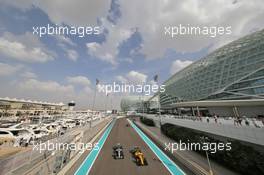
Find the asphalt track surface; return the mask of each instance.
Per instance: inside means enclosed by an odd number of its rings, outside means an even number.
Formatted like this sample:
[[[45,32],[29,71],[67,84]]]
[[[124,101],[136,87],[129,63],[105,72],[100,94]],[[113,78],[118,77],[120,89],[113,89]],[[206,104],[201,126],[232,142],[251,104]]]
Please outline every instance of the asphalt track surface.
[[[141,175],[139,174],[146,175],[150,174],[153,175],[167,175],[171,174],[168,171],[151,150],[145,143],[131,126],[127,127],[128,121],[124,118],[122,118],[117,120],[109,135],[94,164],[89,174],[92,175],[110,175],[108,174],[115,175]],[[129,150],[135,146],[139,146],[144,154],[148,162],[148,166],[137,166],[133,160]],[[124,154],[125,158],[118,160],[113,159],[112,154],[112,147],[119,142],[123,146],[124,150]]]

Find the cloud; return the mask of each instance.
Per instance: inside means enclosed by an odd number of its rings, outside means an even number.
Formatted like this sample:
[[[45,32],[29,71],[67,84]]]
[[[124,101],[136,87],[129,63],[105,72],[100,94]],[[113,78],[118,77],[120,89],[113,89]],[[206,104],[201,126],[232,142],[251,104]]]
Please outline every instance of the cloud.
[[[30,33],[26,33],[23,35],[13,35],[12,33],[6,32],[0,38],[0,54],[9,58],[15,59],[20,61],[29,62],[36,62],[43,63],[54,59],[55,54],[50,51],[39,41],[38,37],[33,35]]]
[[[101,45],[95,42],[91,42],[93,43],[87,43],[86,45],[88,49],[88,53],[89,55],[97,58],[103,61],[109,62],[110,63],[114,65],[116,65],[116,62],[113,55],[110,53],[106,53],[108,52],[103,51],[103,49]]]
[[[136,71],[132,71],[128,72],[125,76],[118,75],[120,76],[116,76],[116,79],[122,83],[135,84],[140,84],[145,83],[147,79],[147,75],[144,74]]]
[[[40,81],[36,79],[29,79],[25,81],[20,83],[19,86],[21,89],[34,90],[45,92],[50,92],[63,93],[65,94],[69,93],[73,93],[74,91],[74,90],[73,86],[69,85],[62,85],[57,82],[53,81]]]
[[[5,0],[4,3],[18,7],[25,10],[33,7],[37,7],[44,11],[49,17],[53,23],[57,24],[78,25],[93,25],[100,21],[102,25],[108,32],[106,36],[106,41],[96,47],[96,52],[90,52],[91,55],[115,65],[118,63],[116,56],[118,52],[118,46],[131,35],[131,29],[136,29],[141,34],[143,43],[139,51],[149,59],[162,58],[167,49],[173,49],[179,52],[194,52],[206,47],[211,46],[215,49],[230,41],[234,40],[252,31],[253,27],[260,29],[264,27],[262,20],[264,17],[264,0],[251,0],[253,1],[242,0],[238,3],[234,3],[229,0],[208,0],[204,1],[190,0],[183,1],[177,0],[156,0],[154,4],[152,0],[145,0],[143,3],[141,0],[127,1],[116,1],[106,0],[100,1],[92,0],[94,1],[78,0],[65,3],[65,0],[58,0],[48,1],[44,0],[36,1],[28,1],[24,4],[19,1],[11,1]],[[214,38],[205,36],[179,36],[175,38],[171,38],[164,36],[164,26],[176,26],[180,24],[185,25],[204,27],[203,26],[232,26],[232,35],[227,35],[219,36]]]
[[[19,79],[15,81],[7,82],[2,86],[1,87],[1,91],[0,95],[2,96],[6,96],[18,98],[23,98],[27,99],[36,100],[55,102],[62,102],[66,104],[70,101],[75,99],[76,94],[74,88],[72,85],[64,85],[56,81],[50,80],[39,80],[35,78],[30,78],[28,79]],[[12,91],[11,89],[12,86]]]
[[[32,4],[34,0],[21,0],[15,1],[17,0],[12,1],[6,0],[1,0],[0,4],[1,3],[3,3],[3,5],[8,5],[13,6],[20,9],[24,11],[29,9],[31,8],[33,4]]]
[[[67,44],[71,46],[76,46],[76,43],[75,43],[69,38],[62,35],[54,35],[55,39],[61,43],[63,43]]]
[[[115,25],[108,25],[107,22],[103,22],[103,24],[107,30],[108,34],[105,42],[101,45],[99,54],[107,49],[107,53],[111,53],[115,59],[115,53],[118,52],[118,48],[119,44],[126,40],[130,36],[123,37],[119,35],[121,31],[136,29],[141,34],[143,43],[139,51],[148,59],[153,59],[162,58],[167,49],[173,49],[178,52],[195,52],[212,45],[212,50],[220,47],[227,43],[251,32],[252,28],[256,27],[260,29],[264,27],[264,23],[260,20],[264,18],[264,2],[260,0],[246,1],[242,1],[238,4],[234,4],[229,0],[209,0],[201,2],[194,0],[179,1],[171,0],[158,0],[153,4],[153,0],[147,0],[143,2],[139,0],[132,1],[119,1],[119,7],[122,15],[118,20]],[[232,35],[222,35],[214,38],[206,36],[190,35],[178,36],[175,38],[166,37],[164,34],[164,26],[178,26],[178,24],[202,27],[206,26],[210,27],[219,26],[225,27],[230,26],[232,27]],[[137,9],[136,13],[131,9]]]
[[[256,26],[264,28],[264,24],[261,19],[253,20],[260,17],[264,18],[264,2],[260,0],[246,1],[241,1],[240,3],[233,5],[231,0],[211,0],[203,1],[191,0],[181,1],[169,0],[165,1],[161,0],[157,0],[154,4],[151,0],[147,0],[143,2],[139,0],[126,2],[124,1],[120,1],[120,5],[122,14],[122,18],[120,18],[116,28],[123,27],[132,27],[136,26],[141,34],[144,42],[141,51],[148,59],[161,58],[168,48],[172,48],[180,52],[194,52],[210,45],[217,45],[219,48],[226,40],[230,41],[238,38],[248,33],[253,28]],[[205,36],[179,36],[175,38],[164,37],[164,26],[176,26],[180,24],[195,26],[232,26],[232,35],[226,35],[213,38]],[[137,13],[135,13],[130,9],[137,9]]]
[[[12,96],[20,97],[25,98],[37,99],[51,101],[57,102],[62,101],[65,103],[72,100],[75,96],[74,86],[70,85],[63,85],[55,81],[47,80],[49,81],[43,81],[32,78],[32,79],[23,80],[21,81],[15,82],[15,89],[16,89],[12,94]]]
[[[111,5],[109,11],[108,11],[109,13],[107,17],[108,21],[109,21],[114,24],[116,24],[117,20],[121,17],[121,14],[119,2],[118,0],[111,0]]]
[[[65,2],[65,0],[54,0],[50,1],[42,0],[34,1],[36,0],[11,0],[13,1],[6,0],[2,0],[2,4],[14,6],[23,10],[28,10],[34,7],[36,7],[40,9],[46,13],[51,21],[55,24],[62,24],[62,23],[70,25],[77,25],[81,26],[96,25],[99,17],[107,16],[108,12],[111,2],[111,0],[91,0],[89,1],[85,0],[81,0],[69,1]]]
[[[107,38],[106,41],[100,44],[95,42],[89,43],[86,44],[86,45],[88,49],[88,54],[103,61],[109,62],[110,63],[115,66],[118,65],[119,62],[118,57],[119,50],[118,49],[121,44],[129,38],[131,37],[131,36],[135,31],[131,29],[119,28],[117,28],[108,21],[106,20],[102,20],[102,22],[104,26],[110,34]]]
[[[20,70],[21,70],[22,67],[20,66],[13,66],[5,63],[1,63],[0,61],[0,76],[8,76],[14,74]]]
[[[100,59],[100,60],[108,62],[112,64],[112,65],[116,65],[117,64],[115,58],[114,59],[114,54],[109,53],[105,50],[104,49],[101,45],[95,42],[91,42],[93,43],[87,43],[86,45],[88,49],[88,54],[93,57]]]
[[[162,58],[167,49],[171,49],[175,51],[184,53],[189,52],[193,53],[198,50],[205,47],[211,46],[211,51],[229,42],[249,33],[254,29],[260,29],[264,27],[263,19],[264,17],[264,0],[251,0],[253,1],[241,0],[235,4],[228,0],[208,0],[204,1],[190,0],[181,1],[179,0],[156,0],[154,4],[152,0],[114,1],[118,7],[118,11],[109,12],[111,0],[96,1],[78,0],[74,1],[56,0],[51,1],[41,0],[37,1],[29,0],[2,0],[0,4],[4,3],[14,6],[23,10],[28,10],[34,8],[41,10],[47,15],[52,23],[57,24],[83,26],[98,25],[98,21],[107,31],[105,34],[105,41],[101,43],[86,43],[88,54],[93,57],[109,63],[113,65],[118,65],[121,60],[118,56],[120,44],[127,40],[136,29],[142,38],[142,43],[136,51],[132,50],[131,54],[140,52],[143,58],[151,59]],[[55,56],[49,52],[46,48],[31,39],[26,39],[22,40],[16,37],[12,39],[5,37],[1,37],[5,43],[0,46],[4,51],[0,50],[0,54],[5,56],[9,55],[18,60],[33,62],[45,62],[54,59]],[[195,26],[232,26],[232,35],[212,38],[211,37],[189,36],[185,36],[177,37],[172,39],[164,36],[164,26],[180,25],[179,24]],[[170,71],[173,73],[184,67],[184,62],[175,60]],[[68,38],[60,38],[60,42],[66,46],[74,46]],[[127,73],[126,75],[118,76],[116,78],[121,81],[129,81],[129,77]],[[11,52],[9,48],[14,48],[21,52]],[[85,98],[80,97],[82,104],[86,104]],[[41,57],[35,58],[36,55],[44,55],[45,60]],[[49,93],[43,94],[43,97],[49,96]],[[131,73],[130,77],[138,77]],[[34,52],[34,48],[39,48],[39,50]],[[64,55],[69,56],[66,50]],[[31,53],[25,57],[25,53]],[[34,55],[34,58],[28,57]],[[16,47],[13,47],[14,43]]]
[[[147,74],[146,76],[145,74],[134,71],[130,71],[127,75],[128,76],[126,76],[129,82],[133,82],[138,83],[136,82],[141,83],[145,83],[147,78]]]
[[[155,82],[157,81],[151,80],[149,82],[150,85],[157,85],[159,83]]]
[[[30,71],[25,71],[27,72],[23,72],[21,75],[21,77],[28,79],[32,79],[37,78],[37,75],[34,73]]]
[[[89,94],[93,93],[94,92],[91,87],[87,86],[83,89],[83,91],[84,93]]]
[[[70,46],[74,47],[78,45],[75,43],[69,38],[62,35],[54,35],[55,38],[58,42],[58,46],[61,47],[61,48],[65,53],[68,58],[72,61],[77,61],[77,60],[79,56],[78,52],[76,50],[72,49],[70,49]]]
[[[172,75],[178,72],[192,63],[194,62],[188,60],[184,61],[179,60],[175,60],[172,64],[170,71],[170,72]]]
[[[127,83],[127,79],[124,77],[120,75],[119,75],[117,76],[116,77],[117,81],[121,82],[122,83]]]
[[[120,45],[121,44],[129,38],[134,32],[134,30],[130,29],[122,28],[118,28],[110,23],[110,22],[106,20],[102,20],[103,25],[107,30],[109,32],[109,36],[108,34],[107,37],[106,41],[101,44],[93,42],[94,43],[87,43],[86,45],[88,49],[88,54],[102,60],[110,63],[113,65],[117,65],[118,63],[117,56],[118,58],[118,49]]]
[[[3,83],[0,87],[0,96],[4,97],[8,96],[14,98],[23,98],[27,99],[54,102],[62,102],[65,104],[72,100],[76,102],[76,108],[84,110],[92,108],[93,100],[92,96],[93,96],[95,91],[90,86],[86,86],[89,84],[86,77],[80,76],[74,76],[76,77],[66,77],[66,81],[69,78],[70,81],[65,84],[52,80],[40,80],[36,78],[31,78],[25,79],[23,78],[19,80],[8,82]],[[104,93],[96,93],[95,108],[96,109],[104,110],[107,102],[107,108],[110,109],[110,97],[107,98]],[[115,97],[112,102],[115,105],[111,105],[118,110],[119,108],[120,97]],[[82,87],[76,91],[74,85],[81,85]]]
[[[83,76],[71,76],[73,77],[68,77],[66,78],[68,82],[73,84],[85,86],[89,86],[91,83],[89,79],[87,77]]]
[[[67,52],[67,55],[69,59],[73,61],[77,61],[77,60],[79,56],[77,51],[70,49],[69,49],[65,52]]]

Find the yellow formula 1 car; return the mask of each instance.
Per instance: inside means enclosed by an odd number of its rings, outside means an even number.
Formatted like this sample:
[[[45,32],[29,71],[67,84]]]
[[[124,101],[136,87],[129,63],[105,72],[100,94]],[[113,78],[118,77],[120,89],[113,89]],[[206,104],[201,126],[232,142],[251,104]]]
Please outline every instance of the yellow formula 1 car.
[[[148,163],[145,157],[144,156],[143,152],[138,148],[140,147],[135,147],[134,149],[130,150],[130,154],[131,153],[134,160],[138,166],[147,166],[148,164]]]

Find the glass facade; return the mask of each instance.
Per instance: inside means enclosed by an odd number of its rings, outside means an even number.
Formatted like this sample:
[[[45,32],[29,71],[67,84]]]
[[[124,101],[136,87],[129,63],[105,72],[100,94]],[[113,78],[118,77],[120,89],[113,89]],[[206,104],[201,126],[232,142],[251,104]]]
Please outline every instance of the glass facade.
[[[136,111],[142,108],[143,104],[143,97],[139,96],[128,96],[123,98],[122,98],[120,106],[122,111]]]
[[[170,104],[182,101],[211,100],[209,99],[216,100],[241,99],[264,98],[264,30],[261,30],[232,42],[220,48],[203,58],[190,65],[179,72],[175,74],[164,83],[166,87],[166,91],[160,95],[161,106],[165,107]]]

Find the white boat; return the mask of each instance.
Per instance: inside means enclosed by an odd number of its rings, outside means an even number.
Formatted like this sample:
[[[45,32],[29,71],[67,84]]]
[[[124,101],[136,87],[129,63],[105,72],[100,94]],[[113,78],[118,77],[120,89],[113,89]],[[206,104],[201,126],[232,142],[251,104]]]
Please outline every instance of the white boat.
[[[27,129],[21,128],[20,129],[14,128],[0,128],[1,138],[5,140],[9,140],[13,142],[14,144],[14,146],[27,146],[33,140],[34,136],[34,134]]]
[[[69,128],[74,128],[76,125],[76,121],[71,119],[65,119],[64,121],[64,125],[68,127]]]
[[[13,145],[15,143],[16,139],[16,137],[9,131],[5,129],[7,128],[0,128],[0,145],[5,144],[11,144]]]
[[[58,133],[58,131],[59,131],[61,126],[55,123],[52,123],[48,124],[43,124],[40,128],[43,130],[47,131],[49,134],[50,135]]]
[[[31,131],[34,133],[34,139],[38,140],[49,135],[49,132],[47,130],[39,128],[35,129]]]

